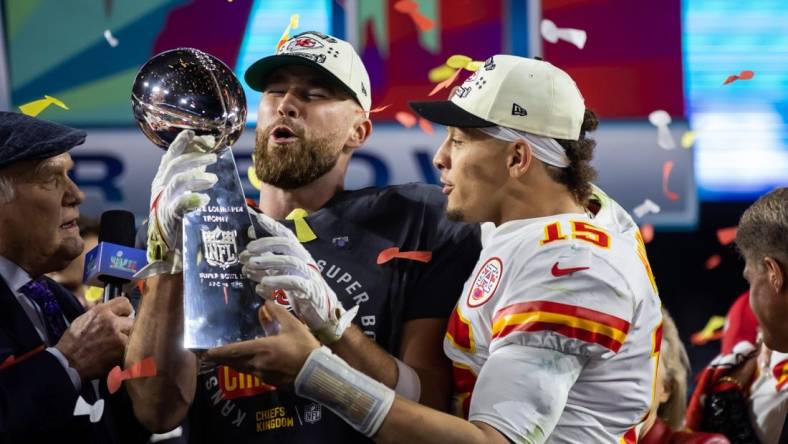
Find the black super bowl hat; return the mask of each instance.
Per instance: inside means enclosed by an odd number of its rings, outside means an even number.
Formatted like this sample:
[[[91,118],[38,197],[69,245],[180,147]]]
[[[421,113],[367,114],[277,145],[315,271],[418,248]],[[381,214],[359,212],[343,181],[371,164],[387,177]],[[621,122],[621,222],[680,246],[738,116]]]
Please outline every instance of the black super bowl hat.
[[[16,162],[29,159],[42,159],[57,156],[85,142],[86,132],[59,124],[13,112],[0,112],[0,169]]]

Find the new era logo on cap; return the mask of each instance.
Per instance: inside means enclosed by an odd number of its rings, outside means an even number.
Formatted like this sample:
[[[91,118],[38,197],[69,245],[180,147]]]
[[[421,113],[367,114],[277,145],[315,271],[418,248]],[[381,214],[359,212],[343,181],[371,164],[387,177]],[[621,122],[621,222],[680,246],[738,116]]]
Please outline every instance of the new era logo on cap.
[[[567,73],[545,61],[509,55],[495,55],[485,62],[482,81],[479,73],[470,76],[447,102],[415,102],[410,104],[416,112],[429,120],[443,125],[470,128],[500,126],[530,133],[535,135],[559,139],[578,140],[585,110],[584,100],[575,83]]]
[[[517,116],[527,116],[527,112],[525,108],[522,107],[516,103],[512,103],[512,109],[511,114]]]

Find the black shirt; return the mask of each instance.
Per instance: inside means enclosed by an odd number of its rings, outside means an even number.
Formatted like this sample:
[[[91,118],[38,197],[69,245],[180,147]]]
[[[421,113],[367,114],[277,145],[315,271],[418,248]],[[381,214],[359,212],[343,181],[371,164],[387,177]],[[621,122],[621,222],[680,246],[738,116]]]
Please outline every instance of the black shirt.
[[[446,219],[444,212],[446,200],[437,187],[423,184],[410,184],[383,188],[372,188],[338,193],[321,209],[306,217],[307,222],[318,238],[303,244],[317,262],[323,276],[346,308],[359,304],[359,312],[353,321],[369,336],[396,357],[403,323],[409,320],[424,318],[448,318],[477,259],[481,248],[478,226],[451,222]],[[341,443],[372,442],[321,405],[284,390],[276,390],[250,375],[240,375],[232,369],[221,366],[199,370],[196,396],[189,415],[192,442],[273,443]],[[430,251],[433,256],[428,263],[397,259],[378,265],[377,258],[381,250],[397,246],[402,251]],[[293,221],[283,221],[290,229],[294,229]]]

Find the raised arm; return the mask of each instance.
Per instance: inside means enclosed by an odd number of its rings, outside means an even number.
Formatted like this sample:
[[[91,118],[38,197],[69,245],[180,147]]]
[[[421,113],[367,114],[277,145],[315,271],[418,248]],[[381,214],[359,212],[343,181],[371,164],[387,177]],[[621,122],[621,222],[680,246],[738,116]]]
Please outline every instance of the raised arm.
[[[183,312],[183,291],[182,274],[160,274],[147,279],[139,311],[137,315],[125,356],[125,366],[129,366],[152,355],[156,363],[157,373],[156,377],[127,380],[126,385],[133,404],[135,415],[144,426],[153,432],[162,433],[173,429],[185,418],[195,394],[197,365],[197,357],[190,351],[183,348],[182,341],[184,329]]]

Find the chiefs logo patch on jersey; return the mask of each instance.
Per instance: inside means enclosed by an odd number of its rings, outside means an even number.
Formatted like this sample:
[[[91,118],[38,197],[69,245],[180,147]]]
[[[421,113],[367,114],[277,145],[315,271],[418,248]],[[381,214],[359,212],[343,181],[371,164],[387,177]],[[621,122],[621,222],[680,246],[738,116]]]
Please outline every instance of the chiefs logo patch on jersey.
[[[500,281],[503,270],[502,261],[496,257],[492,257],[487,260],[479,270],[470,288],[466,304],[470,307],[476,307],[480,306],[489,300],[494,295]]]

